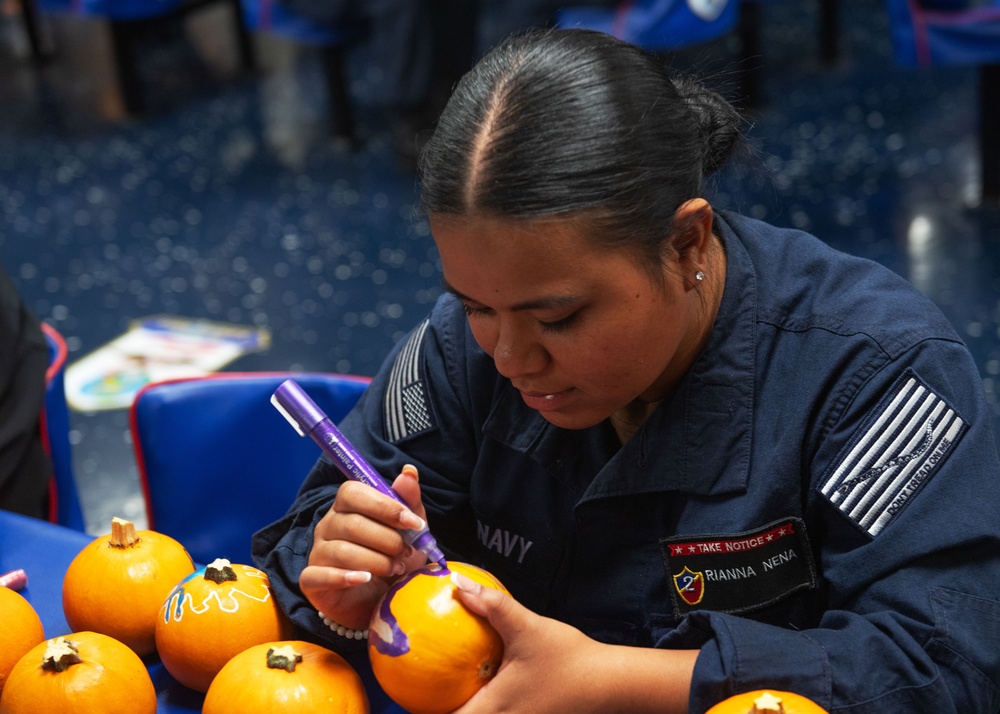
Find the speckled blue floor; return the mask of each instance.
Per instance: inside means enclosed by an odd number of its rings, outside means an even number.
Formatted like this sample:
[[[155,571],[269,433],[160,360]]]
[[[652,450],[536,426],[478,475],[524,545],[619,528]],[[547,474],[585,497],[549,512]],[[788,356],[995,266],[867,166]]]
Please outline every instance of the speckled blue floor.
[[[151,46],[143,61],[152,113],[142,120],[125,118],[113,79],[106,29],[100,21],[47,17],[57,53],[44,68],[31,65],[16,16],[0,14],[0,259],[35,312],[66,336],[73,361],[123,332],[133,318],[163,313],[267,327],[274,337],[269,351],[240,358],[230,370],[313,369],[372,374],[395,339],[421,318],[439,292],[436,256],[425,222],[413,218],[414,177],[396,168],[386,119],[377,103],[378,75],[360,53],[350,66],[362,144],[353,151],[330,140],[325,90],[315,51],[270,38],[259,38],[260,73],[241,76],[218,13],[190,20],[181,38]],[[806,228],[838,248],[876,259],[907,277],[939,304],[970,344],[1000,427],[1000,211],[975,206],[978,184],[975,75],[972,69],[903,70],[893,64],[885,10],[879,0],[853,0],[842,7],[839,60],[832,66],[821,64],[815,41],[817,8],[812,1],[770,0],[763,4],[764,103],[750,113],[755,157],[720,176],[715,202],[781,224]],[[124,411],[73,415],[74,456],[89,530],[103,528],[112,514],[144,520]],[[679,64],[713,68],[739,56],[735,37],[712,49],[680,54]]]

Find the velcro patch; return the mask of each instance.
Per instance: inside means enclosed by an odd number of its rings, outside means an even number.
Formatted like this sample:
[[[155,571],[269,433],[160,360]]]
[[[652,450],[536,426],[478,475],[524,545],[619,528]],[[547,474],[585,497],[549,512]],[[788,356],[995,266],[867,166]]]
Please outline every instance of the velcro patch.
[[[821,491],[826,498],[865,532],[874,537],[893,521],[931,478],[964,434],[967,424],[944,400],[921,380],[912,369],[908,369],[896,382],[888,393],[866,418],[838,457],[822,482]]]
[[[429,322],[425,320],[412,332],[395,359],[388,381],[383,400],[383,414],[386,439],[392,443],[397,443],[410,436],[430,430],[434,425],[431,411],[428,401],[422,367],[422,345]]]
[[[702,536],[679,536],[661,540],[660,545],[663,560],[672,584],[671,592],[675,616],[679,618],[694,610],[700,609],[732,613],[739,613],[762,609],[799,590],[816,587],[816,571],[803,522],[797,518],[786,518],[755,530],[734,534]]]

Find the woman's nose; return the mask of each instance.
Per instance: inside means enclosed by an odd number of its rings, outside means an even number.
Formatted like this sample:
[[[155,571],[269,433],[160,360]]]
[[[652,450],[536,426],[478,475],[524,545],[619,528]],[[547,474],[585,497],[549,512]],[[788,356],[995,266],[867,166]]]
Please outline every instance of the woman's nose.
[[[536,341],[525,328],[514,325],[501,325],[493,353],[493,358],[498,371],[507,378],[515,378],[541,371],[548,364],[548,355],[544,347]]]

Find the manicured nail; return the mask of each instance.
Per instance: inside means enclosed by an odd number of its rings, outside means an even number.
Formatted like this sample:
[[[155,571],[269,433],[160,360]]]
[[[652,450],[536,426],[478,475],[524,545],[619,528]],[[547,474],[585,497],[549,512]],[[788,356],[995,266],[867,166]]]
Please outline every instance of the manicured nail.
[[[458,572],[452,571],[450,577],[453,584],[459,589],[473,595],[478,595],[482,589],[482,585],[472,580],[466,576]]]
[[[370,572],[362,571],[347,571],[344,575],[345,581],[350,585],[358,585],[366,583],[370,581],[372,576]]]
[[[422,530],[426,525],[424,521],[411,511],[405,510],[400,513],[399,522],[402,527],[412,530]]]
[[[410,464],[405,464],[401,470],[401,474],[406,475],[415,479],[418,480],[418,470],[414,465]]]

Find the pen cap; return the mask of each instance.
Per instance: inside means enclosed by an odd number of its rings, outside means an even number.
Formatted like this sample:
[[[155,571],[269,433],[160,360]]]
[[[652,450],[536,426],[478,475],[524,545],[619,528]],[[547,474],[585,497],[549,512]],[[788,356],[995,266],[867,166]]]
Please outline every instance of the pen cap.
[[[302,435],[313,430],[320,422],[328,417],[308,395],[297,382],[290,378],[279,385],[273,394],[271,401]]]

